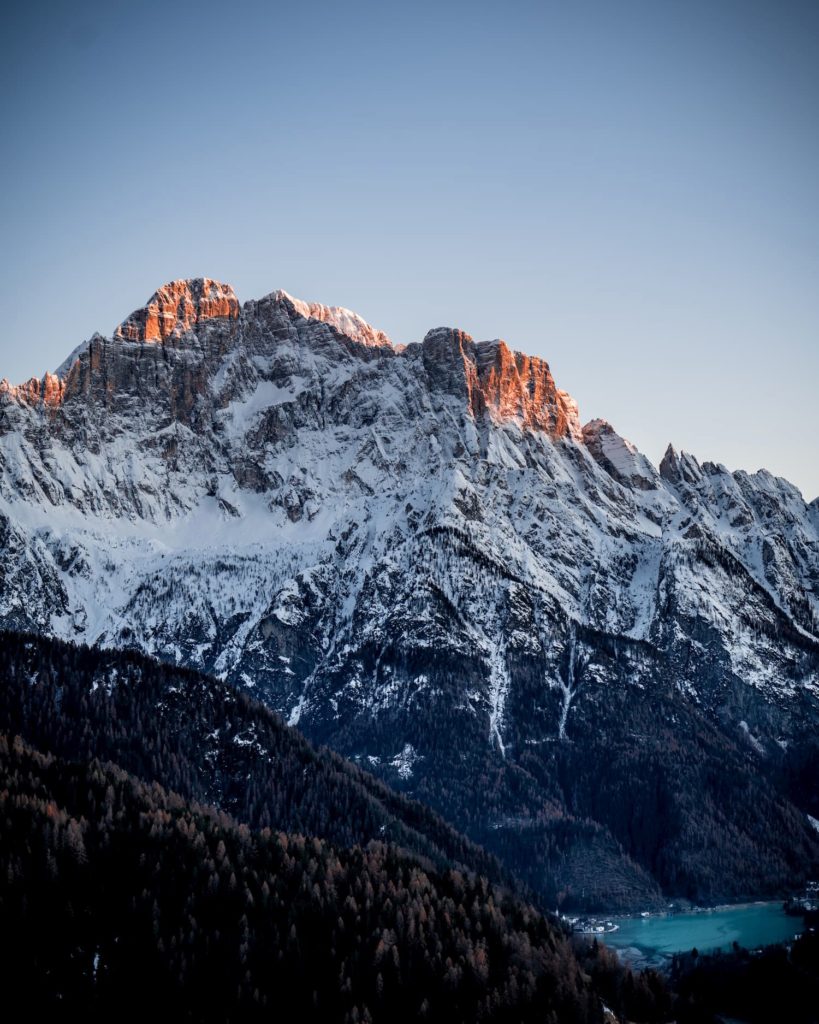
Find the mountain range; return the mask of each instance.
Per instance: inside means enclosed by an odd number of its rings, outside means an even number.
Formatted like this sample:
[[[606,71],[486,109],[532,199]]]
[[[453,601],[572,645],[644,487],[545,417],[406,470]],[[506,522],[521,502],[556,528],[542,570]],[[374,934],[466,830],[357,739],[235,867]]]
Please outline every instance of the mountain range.
[[[129,649],[205,674],[247,693],[306,734],[430,807],[521,879],[545,906],[614,909],[779,894],[801,883],[819,864],[819,501],[806,503],[795,486],[766,472],[736,473],[669,448],[658,469],[602,419],[581,424],[577,403],[557,386],[545,361],[449,328],[434,329],[418,344],[398,345],[349,310],[302,302],[281,291],[241,305],[230,287],[205,278],[169,283],[107,337],[96,335],[75,349],[57,371],[21,385],[0,384],[0,623],[4,628],[110,649]]]

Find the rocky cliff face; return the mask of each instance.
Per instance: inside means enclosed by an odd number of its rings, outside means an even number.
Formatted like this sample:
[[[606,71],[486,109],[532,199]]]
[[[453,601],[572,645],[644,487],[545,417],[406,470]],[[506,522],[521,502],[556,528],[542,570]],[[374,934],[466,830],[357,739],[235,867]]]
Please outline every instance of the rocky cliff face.
[[[231,288],[206,279],[168,284],[108,338],[95,335],[53,375],[21,387],[0,386],[0,619],[4,624],[107,646],[130,646],[217,674],[252,690],[287,719],[433,804],[510,861],[535,863],[533,881],[585,903],[657,898],[658,890],[741,895],[741,858],[711,886],[695,840],[698,813],[712,829],[736,829],[735,849],[755,848],[746,800],[715,812],[712,797],[720,771],[768,780],[770,804],[819,814],[819,793],[807,782],[819,697],[819,512],[791,485],[766,473],[736,473],[669,450],[659,471],[602,420],[581,427],[575,401],[557,387],[545,362],[447,328],[430,331],[421,343],[398,347],[352,312],[299,302],[281,291],[240,307]],[[589,759],[657,782],[633,816],[605,786],[581,783]],[[649,827],[673,806],[679,861],[689,856],[687,874],[675,876]],[[695,746],[700,805],[681,807],[678,782],[686,772],[671,754]],[[770,877],[787,877],[786,858]]]
[[[115,339],[138,342],[164,342],[181,337],[209,319],[236,319],[239,314],[239,303],[232,288],[209,279],[176,280],[160,288],[143,308],[132,313],[114,332]]]

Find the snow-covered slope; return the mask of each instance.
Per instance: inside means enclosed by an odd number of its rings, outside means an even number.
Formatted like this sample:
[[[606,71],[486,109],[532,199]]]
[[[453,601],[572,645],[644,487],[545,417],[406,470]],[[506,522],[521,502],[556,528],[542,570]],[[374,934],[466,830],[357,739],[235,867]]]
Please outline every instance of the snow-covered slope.
[[[435,329],[418,344],[397,346],[350,311],[303,303],[280,291],[240,306],[230,287],[206,279],[168,284],[108,338],[96,335],[54,374],[18,387],[0,384],[0,622],[99,645],[130,646],[224,676],[249,688],[286,717],[411,789],[448,740],[455,759],[460,734],[486,745],[485,757],[507,763],[579,737],[607,687],[672,686],[756,757],[777,758],[815,722],[819,685],[819,514],[790,484],[767,473],[734,473],[669,449],[659,470],[602,420],[581,426],[575,401],[557,387],[545,362],[510,350],[503,341],[476,342],[459,330]],[[615,670],[606,651],[619,644]]]

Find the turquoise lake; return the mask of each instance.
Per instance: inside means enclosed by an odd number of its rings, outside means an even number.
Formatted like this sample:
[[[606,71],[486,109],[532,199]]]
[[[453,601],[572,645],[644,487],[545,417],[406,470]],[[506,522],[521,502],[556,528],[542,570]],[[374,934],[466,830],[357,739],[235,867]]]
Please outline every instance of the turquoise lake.
[[[650,958],[688,951],[695,947],[701,952],[730,947],[735,941],[748,949],[789,940],[803,930],[803,918],[785,915],[781,902],[749,904],[694,913],[685,913],[644,918],[610,918],[619,926],[618,930],[598,937],[600,941],[617,950],[633,949]]]

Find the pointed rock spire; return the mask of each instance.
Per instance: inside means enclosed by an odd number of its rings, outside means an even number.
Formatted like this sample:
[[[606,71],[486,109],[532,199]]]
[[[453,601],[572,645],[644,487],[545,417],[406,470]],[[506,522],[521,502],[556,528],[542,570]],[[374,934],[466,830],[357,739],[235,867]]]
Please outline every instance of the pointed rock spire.
[[[666,481],[673,484],[679,482],[680,478],[679,458],[675,449],[671,443],[669,443],[659,467],[660,476]]]

